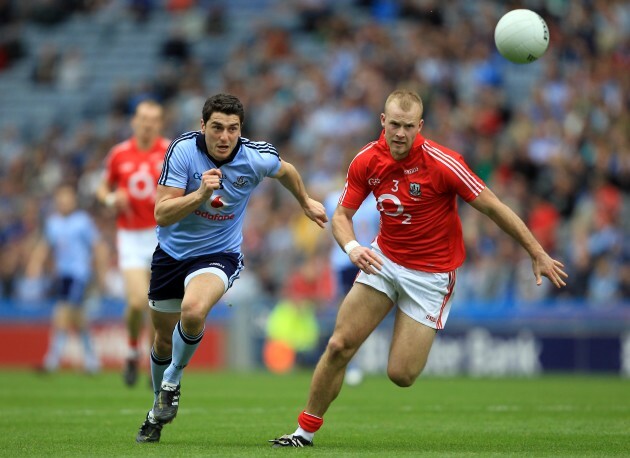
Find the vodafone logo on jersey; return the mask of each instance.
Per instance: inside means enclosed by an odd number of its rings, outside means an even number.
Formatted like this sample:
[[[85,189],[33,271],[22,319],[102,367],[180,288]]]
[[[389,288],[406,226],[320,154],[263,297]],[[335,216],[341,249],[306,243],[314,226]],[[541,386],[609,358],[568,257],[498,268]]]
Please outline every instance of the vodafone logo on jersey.
[[[195,215],[212,221],[221,221],[232,220],[236,217],[235,216],[234,214],[224,215],[218,214],[214,214],[207,211],[196,210],[192,213]]]

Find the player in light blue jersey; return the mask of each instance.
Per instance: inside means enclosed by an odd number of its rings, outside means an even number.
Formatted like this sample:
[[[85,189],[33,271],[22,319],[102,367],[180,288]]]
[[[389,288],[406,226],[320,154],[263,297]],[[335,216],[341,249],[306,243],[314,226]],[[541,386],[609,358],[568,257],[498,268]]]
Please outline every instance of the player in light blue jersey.
[[[237,278],[243,268],[243,257],[240,251],[245,208],[255,187],[266,177],[275,178],[292,193],[308,217],[323,228],[328,219],[323,205],[309,197],[300,175],[294,167],[280,158],[274,146],[266,142],[257,142],[241,137],[244,109],[238,98],[228,94],[217,94],[207,99],[202,110],[201,130],[183,134],[172,142],[167,152],[158,185],[155,209],[155,215],[158,226],[158,245],[153,256],[149,294],[149,304],[156,333],[150,361],[155,394],[154,403],[136,437],[136,442],[157,442],[160,438],[162,427],[174,419],[178,411],[182,373],[202,340],[207,314]]]
[[[99,232],[89,214],[77,208],[77,197],[74,188],[68,185],[63,185],[55,193],[55,212],[47,218],[42,239],[37,244],[29,260],[27,267],[27,276],[34,278],[41,277],[48,258],[53,257],[55,295],[57,300],[54,309],[50,344],[41,369],[47,372],[52,372],[58,369],[69,332],[75,329],[79,332],[84,349],[84,367],[87,373],[95,373],[99,368],[99,362],[92,341],[88,324],[84,315],[83,303],[86,291],[92,280],[96,265],[102,283],[107,255],[104,243],[100,239]]]

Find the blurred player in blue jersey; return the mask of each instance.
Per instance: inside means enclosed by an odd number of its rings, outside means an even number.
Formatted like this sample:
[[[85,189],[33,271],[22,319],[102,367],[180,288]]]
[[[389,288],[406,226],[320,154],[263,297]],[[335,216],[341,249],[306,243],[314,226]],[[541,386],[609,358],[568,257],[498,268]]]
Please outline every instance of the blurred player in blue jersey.
[[[343,298],[350,290],[360,270],[351,261],[347,254],[335,243],[331,251],[330,258],[331,265],[336,275],[336,289],[338,298]],[[353,217],[355,233],[358,242],[365,246],[369,246],[378,233],[380,221],[380,214],[375,206],[371,206],[368,202],[364,202]],[[363,373],[360,363],[361,348],[350,362],[346,370],[345,381],[348,385],[358,385],[363,379]],[[327,214],[331,218],[335,211],[341,196],[341,191],[335,191],[328,194],[324,202]]]
[[[154,403],[136,437],[136,442],[157,442],[160,438],[162,427],[174,419],[178,411],[182,373],[202,340],[207,314],[239,276],[243,266],[243,256],[240,251],[245,208],[255,187],[266,177],[275,178],[292,193],[308,217],[323,228],[328,219],[323,205],[309,197],[300,175],[294,167],[280,158],[274,146],[266,142],[251,141],[241,136],[245,110],[238,98],[228,94],[218,94],[207,99],[202,109],[201,130],[183,134],[172,142],[167,151],[157,190],[155,215],[158,226],[158,245],[153,255],[149,293],[150,311],[155,330],[155,339],[150,358],[155,395]]]
[[[84,298],[93,276],[94,266],[98,267],[97,271],[103,279],[107,252],[100,238],[99,232],[89,214],[82,210],[78,209],[76,192],[72,186],[65,185],[58,188],[54,196],[55,212],[48,217],[45,224],[43,237],[36,246],[27,266],[27,276],[34,278],[40,277],[51,254],[54,266],[54,287],[57,301],[54,308],[50,343],[42,368],[45,372],[52,372],[58,369],[68,335],[74,328],[79,332],[84,351],[84,367],[87,373],[94,373],[98,371],[100,364],[93,345],[88,325],[84,313]]]

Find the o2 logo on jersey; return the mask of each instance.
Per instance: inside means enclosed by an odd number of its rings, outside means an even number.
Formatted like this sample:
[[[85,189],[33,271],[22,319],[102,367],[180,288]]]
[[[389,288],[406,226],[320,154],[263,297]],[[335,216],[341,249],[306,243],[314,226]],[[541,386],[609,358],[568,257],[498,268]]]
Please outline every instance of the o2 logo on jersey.
[[[403,219],[400,224],[411,224],[412,215],[404,212],[404,207],[402,203],[398,197],[392,194],[383,194],[378,197],[377,202],[377,207],[378,211],[383,213],[388,216],[394,217],[398,217],[402,215]]]
[[[386,215],[390,216],[395,217],[399,216],[404,211],[404,207],[398,197],[392,194],[383,194],[379,196],[377,203],[377,209],[382,212]]]
[[[155,181],[150,171],[150,166],[146,163],[142,163],[137,171],[136,171],[129,176],[128,183],[128,190],[131,197],[138,199],[143,199],[151,197],[155,194]]]

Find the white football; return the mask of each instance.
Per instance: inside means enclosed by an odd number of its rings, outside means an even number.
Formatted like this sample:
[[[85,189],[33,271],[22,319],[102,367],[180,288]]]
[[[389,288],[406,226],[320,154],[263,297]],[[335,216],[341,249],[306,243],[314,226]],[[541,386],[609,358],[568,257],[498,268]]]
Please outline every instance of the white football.
[[[346,371],[344,380],[347,385],[352,386],[357,386],[362,383],[363,379],[363,370],[356,368],[351,368]]]
[[[516,9],[505,14],[499,21],[496,26],[494,36],[495,42],[497,49],[502,56],[514,63],[523,64],[533,62],[542,56],[546,51],[549,45],[550,36],[547,24],[539,14],[527,9]]]

